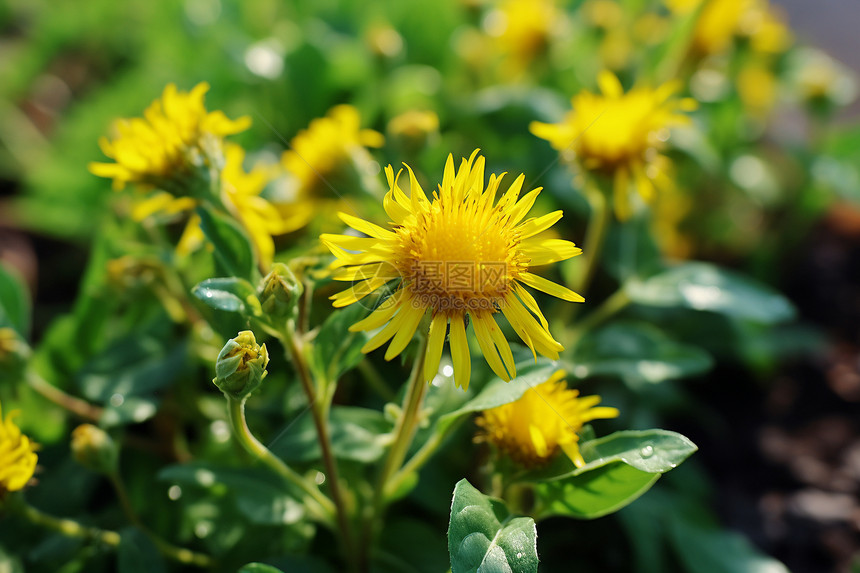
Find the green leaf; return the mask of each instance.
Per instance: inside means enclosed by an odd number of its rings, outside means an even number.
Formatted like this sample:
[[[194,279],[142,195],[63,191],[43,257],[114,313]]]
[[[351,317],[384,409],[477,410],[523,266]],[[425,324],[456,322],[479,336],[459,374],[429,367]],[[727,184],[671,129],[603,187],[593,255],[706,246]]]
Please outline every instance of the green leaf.
[[[712,367],[713,361],[710,355],[698,347],[677,342],[665,335],[662,330],[644,322],[625,320],[619,320],[589,335],[577,347],[569,372],[577,378],[605,375],[617,376],[632,386],[697,375],[707,371]]]
[[[676,467],[698,449],[687,437],[670,431],[654,429],[643,431],[620,431],[605,437],[584,442],[580,446],[580,450],[587,464],[577,469],[566,456],[558,456],[550,467],[529,475],[529,479],[543,482],[536,485],[535,494],[538,500],[538,514],[540,518],[556,515],[590,519],[614,512],[635,500],[650,488],[662,474]]]
[[[735,318],[771,324],[782,322],[793,318],[795,314],[794,308],[786,298],[771,288],[752,279],[710,264],[694,262],[679,265],[643,281],[631,281],[624,286],[633,302],[643,305],[661,307],[680,307],[719,313]]]
[[[536,543],[537,535],[534,520],[527,517],[514,517],[509,515],[507,509],[501,501],[489,498],[476,489],[467,480],[462,479],[455,486],[451,510],[448,534],[448,542],[452,573],[462,573],[500,571],[515,571],[519,573],[537,572],[538,560]]]
[[[563,516],[581,519],[594,519],[614,512],[634,501],[648,490],[659,478],[661,474],[645,472],[623,463],[612,463],[566,479],[535,484],[535,495],[537,506],[536,513],[537,520],[553,516]]]
[[[131,395],[141,396],[153,392],[169,385],[181,374],[187,350],[185,344],[157,338],[155,334],[148,335],[132,334],[117,341],[106,348],[87,363],[79,374],[78,383],[84,395],[89,399],[103,402],[107,402],[117,395],[124,397]]]
[[[237,573],[283,573],[281,570],[266,564],[258,563],[250,563],[243,566]]]
[[[304,517],[304,507],[285,492],[284,484],[275,476],[265,470],[222,468],[201,463],[195,464],[170,466],[159,472],[158,479],[186,486],[193,486],[212,491],[228,491],[233,495],[238,511],[252,523],[267,525],[284,525],[296,523]]]
[[[442,434],[448,431],[455,422],[469,414],[489,409],[516,401],[528,390],[546,381],[559,367],[558,363],[542,358],[524,367],[517,364],[518,375],[509,382],[497,378],[492,381],[475,397],[457,410],[441,417],[436,426],[436,432]]]
[[[357,365],[364,357],[360,350],[369,338],[366,332],[349,332],[349,327],[363,318],[366,310],[359,304],[355,304],[346,308],[334,311],[326,320],[321,327],[314,344],[311,366],[317,376],[330,381],[336,381],[341,374]]]
[[[128,528],[120,531],[121,539],[117,552],[119,573],[158,573],[167,571],[164,561],[152,541],[140,530],[133,528]]]
[[[703,526],[678,517],[669,517],[669,531],[675,550],[688,573],[735,573],[741,571],[745,573],[788,573],[788,569],[782,563],[761,553],[742,535],[729,531]]]
[[[215,258],[227,275],[247,279],[256,278],[257,271],[253,249],[245,231],[233,220],[212,210],[201,206],[196,209],[196,213],[201,217],[200,227],[207,238],[213,245]]]
[[[384,454],[387,441],[387,434],[392,428],[392,423],[379,411],[358,407],[336,406],[331,409],[330,421],[332,449],[336,458],[364,463],[371,463],[377,460]],[[291,425],[288,431],[270,447],[275,454],[287,461],[310,461],[320,459],[322,454],[312,418],[308,413]]]
[[[0,265],[0,327],[4,326],[13,327],[24,339],[28,336],[30,325],[31,302],[27,289],[19,277],[12,272]]]
[[[251,304],[253,310],[259,309],[260,303],[256,299],[255,290],[249,282],[240,278],[231,277],[227,278],[213,278],[202,281],[192,289],[192,294],[212,308],[229,312],[247,313],[247,304]]]

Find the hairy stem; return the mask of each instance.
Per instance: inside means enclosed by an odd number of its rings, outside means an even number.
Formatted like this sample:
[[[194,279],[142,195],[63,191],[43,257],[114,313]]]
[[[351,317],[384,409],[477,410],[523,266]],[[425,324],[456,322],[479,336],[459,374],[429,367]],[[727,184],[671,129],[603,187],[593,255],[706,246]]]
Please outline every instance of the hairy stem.
[[[303,351],[303,340],[294,330],[294,324],[290,322],[281,337],[288,351],[288,359],[292,360],[309,403],[320,446],[331,498],[335,508],[335,513],[345,556],[348,561],[355,555],[353,537],[349,519],[349,514],[341,488],[339,473],[331,445],[331,439],[328,421],[330,408],[333,397],[334,381],[327,381],[320,387],[314,384],[306,356]]]

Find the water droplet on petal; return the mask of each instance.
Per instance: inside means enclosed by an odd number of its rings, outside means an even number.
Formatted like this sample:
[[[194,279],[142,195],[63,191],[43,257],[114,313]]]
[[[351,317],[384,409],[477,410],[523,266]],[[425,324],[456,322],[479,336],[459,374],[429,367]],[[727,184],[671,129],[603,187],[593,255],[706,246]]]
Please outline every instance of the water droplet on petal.
[[[654,453],[654,448],[650,445],[646,445],[640,449],[640,454],[642,458],[650,458]]]

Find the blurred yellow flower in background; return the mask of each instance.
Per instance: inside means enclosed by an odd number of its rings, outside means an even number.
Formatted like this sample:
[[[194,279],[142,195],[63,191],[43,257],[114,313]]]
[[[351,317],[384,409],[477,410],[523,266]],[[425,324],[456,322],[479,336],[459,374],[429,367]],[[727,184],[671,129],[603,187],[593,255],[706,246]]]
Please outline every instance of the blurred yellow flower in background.
[[[436,375],[450,322],[449,341],[456,385],[468,388],[471,366],[466,329],[470,322],[485,359],[498,377],[507,380],[516,375],[512,352],[493,315],[501,312],[530,349],[556,360],[563,347],[550,334],[547,321],[525,285],[574,303],[585,299],[567,288],[531,273],[531,267],[562,261],[581,254],[581,250],[569,241],[541,236],[563,216],[561,211],[525,219],[541,189],[535,189],[520,197],[524,176],[520,174],[496,203],[496,196],[503,177],[492,174],[484,188],[484,160],[476,151],[455,170],[453,156],[448,156],[439,190],[429,200],[409,167],[410,196],[402,191],[390,165],[386,170],[390,190],[384,198],[384,207],[391,220],[391,231],[342,212],[341,219],[364,236],[323,234],[321,240],[337,258],[334,266],[342,269],[334,275],[335,280],[354,281],[354,286],[332,297],[335,308],[353,304],[396,279],[400,281],[396,289],[371,315],[350,327],[354,331],[380,329],[361,350],[369,352],[392,340],[384,356],[390,361],[405,349],[428,310],[432,316],[424,365],[424,378],[429,381]]]
[[[660,186],[666,177],[660,167],[668,160],[659,153],[669,136],[669,127],[689,124],[689,117],[678,112],[695,109],[695,102],[688,98],[681,99],[674,97],[680,86],[677,82],[666,83],[655,89],[637,86],[625,94],[617,76],[605,70],[597,78],[602,94],[597,94],[584,90],[572,98],[572,109],[559,124],[532,122],[529,128],[533,134],[548,141],[563,156],[585,171],[611,176],[614,184],[613,196],[616,215],[621,220],[626,220],[633,213],[628,193],[631,182],[644,200],[649,201],[653,198],[655,183]]]
[[[293,231],[305,225],[313,214],[312,205],[304,201],[297,201],[281,209],[261,195],[271,181],[280,175],[280,170],[275,166],[255,165],[249,173],[244,168],[245,151],[241,146],[228,143],[225,147],[225,163],[222,171],[221,200],[228,211],[246,230],[257,253],[262,269],[271,266],[275,250],[273,237]],[[193,214],[180,241],[178,249],[180,253],[187,253],[199,247],[204,240],[199,217]]]
[[[696,51],[706,56],[725,52],[731,47],[736,37],[744,37],[749,38],[752,49],[760,53],[778,54],[784,52],[791,44],[791,34],[784,22],[784,18],[770,6],[768,0],[664,0],[667,6],[674,14],[685,15],[701,7],[693,34],[693,46]]]
[[[492,38],[495,51],[501,56],[503,69],[506,74],[515,78],[525,72],[532,61],[547,49],[550,39],[557,31],[565,16],[564,12],[559,9],[555,0],[502,0],[485,17],[483,23],[484,31]]]
[[[306,197],[316,188],[337,171],[352,164],[360,170],[372,160],[365,147],[379,148],[384,144],[384,137],[379,132],[369,129],[361,129],[361,120],[358,110],[353,106],[344,104],[331,108],[325,117],[313,119],[308,128],[299,132],[290,142],[290,149],[283,153],[281,163],[285,170],[295,178],[297,184],[294,194],[299,197]]]
[[[477,439],[491,443],[522,466],[531,467],[545,465],[562,450],[578,468],[586,464],[579,450],[579,432],[585,424],[593,420],[615,418],[620,412],[614,407],[598,407],[600,396],[580,397],[578,390],[568,388],[564,380],[565,373],[559,369],[546,381],[528,390],[516,401],[483,412],[475,422],[483,429]]]
[[[17,425],[13,422],[13,418],[18,415],[19,411],[12,411],[4,418],[0,404],[0,496],[5,492],[19,490],[23,488],[32,477],[37,463],[36,446],[28,437],[21,432]]]
[[[145,111],[143,118],[120,119],[115,122],[113,139],[102,137],[99,142],[103,153],[116,163],[89,163],[89,169],[94,175],[113,179],[113,188],[119,190],[130,182],[163,187],[168,181],[182,178],[198,167],[205,167],[220,160],[223,137],[244,131],[252,123],[247,115],[232,121],[221,111],[207,112],[203,102],[210,85],[204,82],[194,87],[190,92],[179,92],[174,84],[167,84],[160,99],[156,99]]]

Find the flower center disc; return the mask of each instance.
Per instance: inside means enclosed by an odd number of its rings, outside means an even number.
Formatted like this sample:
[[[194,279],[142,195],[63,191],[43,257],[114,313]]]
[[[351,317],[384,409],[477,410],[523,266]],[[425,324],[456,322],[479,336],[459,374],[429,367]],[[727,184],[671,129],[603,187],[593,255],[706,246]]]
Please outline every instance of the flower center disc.
[[[497,209],[476,210],[465,204],[448,208],[436,200],[431,204],[430,211],[420,215],[414,229],[399,229],[405,256],[401,260],[401,274],[409,278],[414,295],[423,298],[422,302],[438,310],[494,310],[507,292],[516,272],[514,261],[518,241],[499,218]]]

